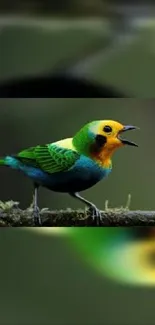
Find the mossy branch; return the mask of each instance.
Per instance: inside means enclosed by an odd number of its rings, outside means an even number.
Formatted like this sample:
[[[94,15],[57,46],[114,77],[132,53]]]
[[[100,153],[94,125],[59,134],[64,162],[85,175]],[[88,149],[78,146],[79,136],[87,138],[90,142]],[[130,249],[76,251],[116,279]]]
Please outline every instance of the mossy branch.
[[[129,195],[127,204],[125,208],[121,207],[112,209],[108,207],[108,203],[106,200],[105,209],[102,213],[102,220],[99,220],[98,226],[115,227],[121,226],[125,227],[142,226],[155,226],[155,211],[135,211],[129,210],[129,205],[131,198]],[[88,227],[97,226],[96,219],[94,221],[89,210],[73,210],[71,209],[54,211],[50,211],[45,208],[40,211],[40,215],[43,227],[68,227],[73,226],[71,227],[79,226]],[[25,210],[19,209],[19,203],[12,201],[4,202],[0,201],[0,227],[35,227],[33,216],[33,210],[32,206],[31,206]]]

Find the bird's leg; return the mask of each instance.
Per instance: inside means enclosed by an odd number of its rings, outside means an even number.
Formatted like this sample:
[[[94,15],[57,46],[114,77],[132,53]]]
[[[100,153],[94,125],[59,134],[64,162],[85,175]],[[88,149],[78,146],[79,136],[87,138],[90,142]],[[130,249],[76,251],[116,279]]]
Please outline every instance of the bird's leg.
[[[39,185],[35,183],[34,184],[34,193],[33,208],[33,213],[35,225],[36,225],[40,226],[41,224],[41,220],[39,211],[38,202],[38,191]]]
[[[99,224],[99,220],[102,220],[102,216],[100,210],[91,202],[87,200],[81,196],[80,196],[78,192],[73,193],[75,192],[71,193],[68,194],[77,199],[78,199],[83,202],[90,208],[92,212],[92,215],[93,221],[96,217],[97,224]]]

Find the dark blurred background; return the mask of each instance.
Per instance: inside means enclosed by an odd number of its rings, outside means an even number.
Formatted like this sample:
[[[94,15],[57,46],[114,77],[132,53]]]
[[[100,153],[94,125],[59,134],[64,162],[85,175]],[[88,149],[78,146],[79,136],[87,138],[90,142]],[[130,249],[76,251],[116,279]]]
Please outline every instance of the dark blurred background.
[[[2,0],[0,3],[0,42],[1,46],[0,61],[1,74],[0,75],[0,80],[2,84],[10,81],[14,83],[19,81],[20,85],[27,77],[31,86],[31,77],[35,78],[33,85],[34,88],[39,77],[41,84],[38,93],[49,87],[48,92],[52,91],[55,84],[53,80],[41,79],[50,77],[51,78],[58,74],[72,76],[90,81],[97,87],[102,86],[104,94],[103,97],[109,97],[108,90],[104,92],[104,87],[108,87],[112,91],[114,87],[116,96],[110,97],[118,97],[116,93],[117,92],[127,97],[154,97],[155,71],[154,57],[155,13],[154,1],[142,1],[138,0],[134,1],[90,0],[79,1],[75,0],[67,0],[63,1],[35,0],[34,1],[22,0],[10,1]],[[63,87],[60,82],[59,92]],[[64,88],[67,83],[63,79]],[[23,83],[21,87],[29,87]],[[58,97],[58,93],[55,89],[56,97]],[[87,97],[91,97],[90,93]],[[70,87],[71,83],[67,86]]]

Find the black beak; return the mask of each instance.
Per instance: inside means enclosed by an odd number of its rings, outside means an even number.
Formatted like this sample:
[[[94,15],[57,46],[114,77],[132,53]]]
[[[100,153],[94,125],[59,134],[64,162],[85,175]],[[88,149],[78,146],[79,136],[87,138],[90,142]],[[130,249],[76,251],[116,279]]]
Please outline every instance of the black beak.
[[[132,130],[139,129],[138,127],[130,125],[128,125],[124,126],[124,127],[119,133],[118,135],[119,141],[120,139],[123,144],[124,144],[138,147],[139,146],[135,143],[131,141],[124,139],[120,137],[120,134],[126,131]]]

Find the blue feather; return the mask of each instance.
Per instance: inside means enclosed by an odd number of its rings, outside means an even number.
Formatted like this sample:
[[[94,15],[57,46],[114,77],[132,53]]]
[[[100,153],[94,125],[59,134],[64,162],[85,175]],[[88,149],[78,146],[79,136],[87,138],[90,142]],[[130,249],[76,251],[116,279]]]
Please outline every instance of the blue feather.
[[[63,172],[59,172],[51,174],[45,172],[38,168],[28,166],[24,164],[14,157],[8,156],[5,159],[5,164],[10,167],[21,171],[36,182],[44,187],[46,187],[53,191],[64,192],[75,192],[82,191],[91,187],[108,175],[111,171],[111,169],[100,167],[96,162],[89,158],[83,155],[79,158],[74,165],[67,171]]]

